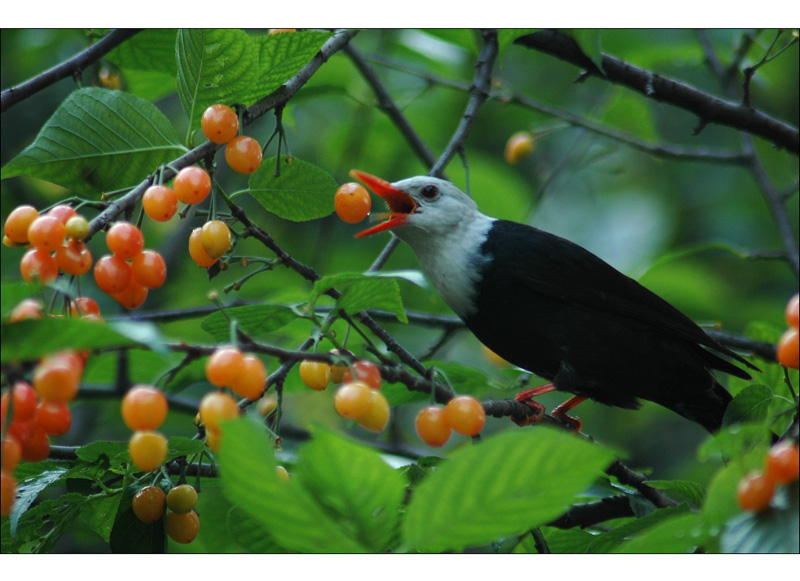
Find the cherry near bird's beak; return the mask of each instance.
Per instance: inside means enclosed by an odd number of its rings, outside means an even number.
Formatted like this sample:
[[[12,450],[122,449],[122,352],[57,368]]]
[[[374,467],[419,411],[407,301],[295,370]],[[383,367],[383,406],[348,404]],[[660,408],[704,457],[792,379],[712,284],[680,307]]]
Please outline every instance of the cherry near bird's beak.
[[[390,212],[387,220],[356,234],[356,239],[380,232],[405,224],[408,217],[416,209],[417,205],[413,198],[405,192],[395,188],[387,181],[358,170],[351,170],[350,175],[364,183],[376,194],[380,196],[387,202]]]

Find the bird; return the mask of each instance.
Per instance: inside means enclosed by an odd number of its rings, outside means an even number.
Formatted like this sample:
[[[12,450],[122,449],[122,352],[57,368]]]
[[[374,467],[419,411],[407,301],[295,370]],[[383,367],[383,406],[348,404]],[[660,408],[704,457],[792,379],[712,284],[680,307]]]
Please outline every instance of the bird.
[[[574,397],[554,409],[552,415],[570,422],[578,432],[581,428],[580,420],[565,413],[586,399],[621,408],[637,409],[643,400],[654,402],[713,432],[719,430],[732,397],[713,374],[717,371],[748,380],[752,376],[730,359],[754,371],[758,368],[708,335],[697,324],[671,304],[586,249],[566,239],[528,225],[487,216],[480,211],[475,201],[447,180],[421,175],[392,183],[357,169],[349,173],[386,201],[389,211],[384,220],[354,235],[359,238],[389,231],[411,247],[426,277],[448,305],[480,342],[510,363],[550,382],[521,392],[516,399],[534,408],[529,421],[519,417],[518,423],[530,423],[542,418],[546,409],[532,398],[550,391],[566,392]]]

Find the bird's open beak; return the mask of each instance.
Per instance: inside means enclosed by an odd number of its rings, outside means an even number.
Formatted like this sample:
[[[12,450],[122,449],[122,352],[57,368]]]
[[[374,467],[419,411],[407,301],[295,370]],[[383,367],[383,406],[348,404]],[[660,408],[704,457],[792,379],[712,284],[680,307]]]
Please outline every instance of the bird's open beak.
[[[408,216],[415,211],[417,204],[411,196],[401,190],[394,188],[389,182],[358,170],[351,170],[350,175],[364,183],[376,194],[380,196],[387,202],[390,212],[387,220],[356,234],[356,239],[380,232],[405,224]]]

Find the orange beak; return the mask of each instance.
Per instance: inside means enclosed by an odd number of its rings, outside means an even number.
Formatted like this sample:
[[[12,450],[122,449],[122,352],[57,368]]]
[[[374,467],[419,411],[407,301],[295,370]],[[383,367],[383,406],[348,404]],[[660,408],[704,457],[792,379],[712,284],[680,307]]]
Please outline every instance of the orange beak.
[[[406,193],[393,187],[390,183],[382,179],[358,170],[351,170],[350,175],[362,182],[376,194],[380,196],[387,202],[390,211],[388,220],[367,229],[355,235],[356,239],[380,232],[405,224],[408,217],[416,209],[417,205],[413,198]]]

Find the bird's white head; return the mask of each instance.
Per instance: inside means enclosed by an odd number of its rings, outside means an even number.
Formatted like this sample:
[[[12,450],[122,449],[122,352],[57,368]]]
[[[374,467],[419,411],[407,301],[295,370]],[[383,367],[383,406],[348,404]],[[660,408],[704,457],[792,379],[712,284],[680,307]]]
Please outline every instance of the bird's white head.
[[[392,183],[357,170],[352,170],[351,175],[363,182],[386,201],[389,207],[388,219],[359,233],[355,237],[361,237],[392,229],[396,235],[412,245],[421,238],[443,239],[468,227],[475,218],[481,215],[475,202],[451,183],[445,180],[424,176],[418,176]]]

